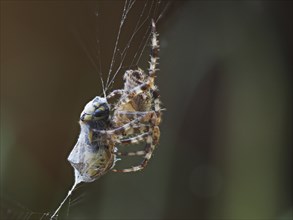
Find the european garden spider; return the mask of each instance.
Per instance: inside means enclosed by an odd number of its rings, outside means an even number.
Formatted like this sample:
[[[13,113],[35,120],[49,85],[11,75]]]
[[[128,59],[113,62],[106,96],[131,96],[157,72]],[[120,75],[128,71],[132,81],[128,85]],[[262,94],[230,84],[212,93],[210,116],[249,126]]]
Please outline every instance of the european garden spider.
[[[135,70],[127,70],[124,75],[124,89],[119,90],[115,90],[109,94],[106,98],[96,97],[86,105],[80,116],[80,122],[81,131],[77,142],[68,159],[83,182],[91,182],[99,177],[111,169],[115,172],[132,172],[142,170],[148,163],[159,140],[160,134],[159,125],[161,121],[161,110],[158,90],[154,83],[157,69],[159,45],[158,44],[155,22],[152,19],[151,34],[151,51],[148,74],[145,73],[139,68]],[[117,161],[117,156],[143,156],[143,160],[141,164],[130,168],[120,170],[112,169]],[[145,142],[145,149],[140,151],[132,152],[118,152],[116,146],[117,145],[132,144]],[[120,97],[111,110],[107,100],[120,94]]]

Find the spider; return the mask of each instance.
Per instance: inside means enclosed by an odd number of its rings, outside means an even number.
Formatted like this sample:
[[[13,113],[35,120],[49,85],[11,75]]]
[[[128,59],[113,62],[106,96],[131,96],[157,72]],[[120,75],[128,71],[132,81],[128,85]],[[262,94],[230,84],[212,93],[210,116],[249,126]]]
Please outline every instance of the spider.
[[[91,182],[112,169],[113,172],[133,172],[144,169],[147,164],[158,142],[160,135],[159,125],[161,121],[161,112],[158,88],[154,84],[157,69],[158,53],[159,48],[155,23],[152,19],[151,40],[151,51],[148,74],[144,73],[139,67],[137,70],[127,70],[124,75],[124,89],[112,91],[106,98],[97,96],[87,104],[81,114],[79,123],[80,123],[81,130],[78,141],[69,156],[68,160],[78,173],[83,182]],[[114,169],[115,163],[118,159],[117,156],[143,156],[144,158],[141,164],[127,169],[118,170]],[[136,144],[136,143],[146,142],[145,149],[141,151],[131,152],[117,152],[116,145]],[[107,100],[119,95],[120,97],[112,109]],[[110,114],[111,110],[113,114]]]
[[[112,127],[117,128],[122,127],[136,119],[140,120],[138,124],[135,124],[123,132],[122,137],[127,137],[131,136],[126,143],[126,139],[122,139],[124,144],[136,144],[142,142],[147,142],[144,150],[133,152],[117,152],[116,155],[123,156],[144,156],[143,162],[139,165],[131,168],[120,170],[113,169],[114,172],[134,172],[143,169],[147,164],[158,142],[160,135],[159,125],[161,120],[161,113],[159,95],[157,87],[147,89],[141,93],[136,95],[131,99],[126,102],[121,101],[130,94],[127,92],[144,84],[149,76],[143,72],[139,67],[137,70],[129,70],[124,73],[124,89],[113,91],[113,94],[120,94],[121,98],[118,103],[114,108],[114,111],[112,119]]]

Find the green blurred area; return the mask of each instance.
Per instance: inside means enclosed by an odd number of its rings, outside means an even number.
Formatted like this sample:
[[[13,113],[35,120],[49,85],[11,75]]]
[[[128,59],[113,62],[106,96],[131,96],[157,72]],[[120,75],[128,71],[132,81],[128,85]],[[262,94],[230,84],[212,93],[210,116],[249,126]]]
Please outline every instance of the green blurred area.
[[[166,14],[158,24],[160,46],[160,71],[157,78],[163,104],[167,109],[163,116],[160,144],[147,168],[142,172],[130,174],[109,173],[93,183],[84,185],[76,190],[71,199],[71,206],[65,205],[58,219],[206,219],[255,220],[292,219],[292,44],[292,16],[293,4],[289,1],[185,1],[181,3],[176,1],[171,3]],[[29,219],[41,219],[42,213],[53,212],[67,193],[73,182],[73,171],[66,159],[77,139],[79,130],[78,121],[80,113],[87,102],[102,92],[99,76],[96,39],[100,40],[103,76],[108,72],[123,6],[123,1],[40,1],[1,1],[1,8],[1,212],[1,219],[24,219],[30,213]],[[141,13],[144,1],[138,1],[129,15],[120,40],[126,42],[133,30],[134,18]],[[139,65],[146,69],[149,57],[147,49]],[[138,35],[129,53],[135,53],[142,36]],[[115,81],[114,88],[122,88],[122,72]],[[100,29],[97,37],[97,25]]]

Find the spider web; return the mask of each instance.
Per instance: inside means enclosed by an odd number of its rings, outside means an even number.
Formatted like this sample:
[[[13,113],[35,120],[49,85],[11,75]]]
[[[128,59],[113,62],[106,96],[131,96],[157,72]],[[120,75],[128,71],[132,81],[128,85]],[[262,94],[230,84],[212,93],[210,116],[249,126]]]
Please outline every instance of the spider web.
[[[134,5],[135,1],[125,1],[123,11],[115,45],[112,58],[111,64],[109,70],[105,88],[106,91],[109,90],[114,82],[115,78],[120,71],[127,55],[128,49],[129,49],[134,38],[139,31],[142,30],[145,25],[147,25],[147,27],[142,40],[129,66],[133,66],[133,65],[137,66],[141,58],[142,54],[145,50],[146,46],[149,41],[150,35],[150,19],[154,18],[157,23],[161,16],[156,17],[157,11],[161,3],[160,1],[156,2],[152,1],[146,1],[137,21],[130,37],[128,41],[122,50],[117,49],[119,43],[121,31],[125,23],[128,13]],[[118,53],[119,52],[120,63],[116,69],[117,70],[113,70],[113,69]],[[146,14],[146,18],[144,18],[145,12]]]
[[[161,19],[170,5],[170,1],[146,0],[147,1],[126,0],[126,1],[117,3],[121,5],[121,14],[119,18],[119,22],[115,27],[115,31],[114,35],[116,36],[115,41],[111,42],[112,47],[102,48],[101,45],[101,38],[102,31],[99,24],[99,21],[107,19],[103,11],[104,4],[100,4],[101,6],[96,9],[95,14],[98,21],[96,27],[96,35],[95,50],[90,54],[89,49],[84,47],[84,51],[88,56],[96,70],[99,74],[104,96],[112,90],[116,78],[119,74],[123,74],[127,69],[136,68],[140,62],[143,55],[147,51],[146,49],[149,44],[149,40],[151,33],[151,19],[154,19],[156,23]],[[102,59],[107,51],[111,51],[111,59]],[[148,65],[148,61],[144,62]],[[110,63],[107,62],[111,60]]]
[[[121,85],[122,74],[125,70],[137,67],[147,49],[151,33],[151,19],[155,19],[155,23],[159,22],[166,12],[170,5],[170,1],[150,0],[143,1],[131,0],[125,0],[124,2],[120,1],[114,2],[121,5],[120,11],[121,13],[115,35],[116,36],[111,49],[107,49],[103,48],[101,25],[104,21],[103,20],[104,13],[103,8],[103,4],[110,5],[114,3],[97,2],[97,7],[93,13],[97,20],[96,31],[96,38],[92,51],[85,45],[83,41],[79,39],[80,44],[99,77],[102,89],[103,96],[111,92],[114,86],[116,78]],[[29,209],[24,205],[11,199],[1,198],[1,219],[13,219],[26,220],[39,219],[43,220],[48,219],[57,219],[60,211],[64,212],[66,216],[59,216],[69,220],[70,208],[81,201],[80,196],[72,200],[72,195],[81,181],[76,171],[75,176],[74,184],[56,210],[45,212],[39,212]],[[109,61],[101,55],[107,51],[112,51]],[[148,60],[145,60],[144,67],[148,67]],[[67,210],[65,205],[67,201]]]

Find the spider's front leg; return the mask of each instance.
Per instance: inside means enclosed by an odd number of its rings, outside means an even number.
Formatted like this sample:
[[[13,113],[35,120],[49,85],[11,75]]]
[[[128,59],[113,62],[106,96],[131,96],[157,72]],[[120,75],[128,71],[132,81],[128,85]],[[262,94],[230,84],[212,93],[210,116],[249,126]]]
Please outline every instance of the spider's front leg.
[[[151,59],[149,63],[150,64],[149,71],[149,76],[152,78],[154,78],[156,74],[157,69],[156,68],[158,64],[159,56],[158,58],[159,48],[159,42],[157,38],[158,34],[156,32],[156,28],[154,20],[152,20],[152,26],[151,28],[152,32],[151,49]]]
[[[151,52],[149,64],[149,69],[148,76],[145,82],[135,87],[129,91],[125,92],[126,95],[120,99],[117,105],[118,106],[124,105],[125,104],[129,102],[136,96],[144,92],[145,91],[150,89],[154,91],[158,91],[157,90],[154,84],[155,77],[158,70],[157,68],[159,57],[158,58],[159,46],[159,42],[157,38],[158,34],[156,32],[156,28],[154,20],[152,20],[151,35],[152,33],[151,48]]]
[[[137,112],[129,111],[120,111],[116,110],[115,115],[118,118],[115,120],[125,122],[134,120],[135,119],[146,116],[146,115],[151,113],[152,112],[154,111]]]
[[[118,89],[120,90],[115,90],[110,93],[106,98],[108,100],[116,96],[120,95],[121,96],[123,94],[124,90],[122,89]]]
[[[94,130],[95,133],[104,135],[108,136],[117,135],[121,135],[125,133],[131,129],[137,124],[140,122],[141,118],[136,118],[138,119],[133,120],[128,123],[124,124],[124,125],[117,128],[116,128],[109,130]]]
[[[120,127],[109,130],[99,130],[93,129],[94,132],[98,134],[107,135],[111,136],[112,135],[121,135],[128,132],[131,129],[136,126],[140,123],[144,123],[149,122],[149,123],[157,125],[157,119],[156,115],[154,111],[150,111],[144,115],[137,118],[127,123]]]

